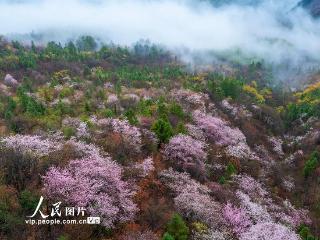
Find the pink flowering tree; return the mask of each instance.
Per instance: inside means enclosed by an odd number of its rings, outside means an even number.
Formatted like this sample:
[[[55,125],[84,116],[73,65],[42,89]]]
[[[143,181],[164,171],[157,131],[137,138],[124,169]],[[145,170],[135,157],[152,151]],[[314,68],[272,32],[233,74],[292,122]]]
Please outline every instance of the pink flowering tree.
[[[195,139],[203,141],[206,141],[206,137],[205,134],[202,129],[201,130],[198,126],[191,124],[186,124],[186,127],[189,135],[193,137]]]
[[[5,148],[9,148],[20,152],[42,157],[42,156],[46,156],[50,153],[55,151],[61,148],[61,143],[35,135],[20,135],[19,134],[11,136],[0,139],[1,146],[2,144]]]
[[[134,168],[140,170],[141,172],[141,177],[145,177],[148,176],[150,172],[151,172],[155,169],[153,159],[152,157],[149,157],[145,159],[142,163],[138,163],[134,165]]]
[[[252,224],[250,217],[249,217],[244,209],[233,206],[231,203],[227,203],[223,208],[223,216],[227,223],[232,229],[235,234],[239,235],[247,231],[247,230]]]
[[[236,175],[235,177],[234,175],[234,180],[237,182],[240,189],[247,194],[248,194],[252,197],[259,198],[265,198],[268,194],[262,184],[253,178],[247,175]]]
[[[90,135],[87,124],[79,119],[78,118],[74,118],[68,117],[69,118],[65,118],[62,122],[62,125],[65,127],[69,127],[74,128],[75,132],[75,136],[78,138],[86,138],[90,137]]]
[[[136,127],[131,125],[130,124],[127,120],[123,120],[117,119],[107,118],[109,119],[102,119],[98,121],[98,125],[106,130],[110,130],[114,133],[119,134],[121,138],[123,143],[123,147],[127,148],[128,152],[134,152],[138,153],[141,151],[142,143],[141,134],[140,129]]]
[[[255,223],[260,222],[265,222],[267,221],[270,222],[274,220],[268,211],[268,209],[266,205],[259,202],[255,202],[248,194],[241,192],[243,191],[238,191],[237,190],[236,195],[240,201],[241,206]]]
[[[78,141],[74,139],[70,139],[64,144],[67,145],[68,145],[72,147],[76,153],[77,157],[75,158],[89,158],[87,157],[96,158],[101,158],[102,153],[98,147],[93,144],[89,144],[82,141]]]
[[[51,167],[43,177],[44,186],[43,191],[50,199],[63,200],[67,203],[77,206],[85,207],[92,216],[98,216],[102,218],[102,223],[105,227],[112,228],[115,224],[125,222],[132,219],[135,215],[137,208],[132,200],[133,192],[130,191],[127,183],[121,180],[121,168],[109,158],[96,157],[89,157],[78,160],[72,160],[66,168]]]
[[[170,139],[169,143],[165,146],[164,153],[164,158],[172,164],[174,168],[180,171],[186,171],[197,177],[205,175],[204,162],[206,161],[207,155],[206,150],[205,152],[206,145],[203,141],[196,140],[189,136],[180,134]]]
[[[202,111],[205,110],[206,106],[206,102],[209,100],[209,96],[206,94],[193,92],[189,90],[184,89],[180,89],[178,90],[174,90],[170,92],[170,94],[174,100],[181,104],[183,108],[187,111],[189,111],[193,109],[201,109]]]
[[[280,210],[279,212],[279,209],[275,209],[272,213],[275,219],[282,223],[295,229],[298,229],[302,224],[310,225],[312,222],[309,216],[309,212],[307,210],[303,209],[297,209],[291,204],[289,200],[284,200],[282,206],[279,206]]]
[[[201,192],[200,193],[208,195],[211,191],[208,187],[191,178],[189,174],[185,172],[181,173],[176,171],[171,168],[170,169],[162,171],[160,174],[160,180],[171,190],[175,193],[178,194],[182,192],[183,188],[182,186],[187,186],[196,190],[193,191]]]
[[[174,198],[175,207],[181,215],[182,214],[185,218],[194,221],[199,221],[204,222],[211,227],[217,228],[222,225],[221,211],[221,207],[219,203],[211,199],[210,195],[205,194],[198,191],[191,186],[187,186],[180,187],[184,189]]]
[[[247,175],[238,175],[233,178],[238,184],[238,186],[241,191],[237,191],[236,194],[241,202],[242,207],[246,210],[248,215],[252,217],[256,222],[266,221],[271,222],[271,221],[281,223],[292,228],[297,229],[300,225],[305,224],[311,224],[311,221],[308,215],[308,211],[303,209],[297,209],[291,204],[289,200],[286,200],[281,203],[276,203],[270,196],[270,195],[262,183]]]
[[[295,232],[288,228],[283,225],[271,222],[262,222],[252,226],[249,230],[242,234],[239,239],[242,240],[294,240],[299,240],[301,239]]]
[[[205,135],[207,139],[216,144],[227,148],[225,150],[227,155],[242,159],[246,158],[255,159],[257,158],[248,145],[246,141],[246,138],[242,132],[237,128],[232,128],[228,126],[227,122],[220,118],[211,116],[204,113],[200,111],[194,111],[193,115],[193,119],[198,129],[201,129]]]
[[[208,115],[205,114],[199,111],[195,111],[193,115],[193,118],[198,127],[202,129],[210,140],[219,145],[224,146],[232,145],[236,145],[240,142],[246,142],[246,139],[242,132],[237,128],[233,128],[229,127],[225,121],[219,118]]]
[[[165,170],[160,173],[160,178],[163,183],[172,191],[174,195],[174,199],[175,207],[179,213],[183,215],[186,218],[195,221],[199,221],[204,222],[214,228],[218,227],[221,225],[223,225],[221,215],[221,207],[219,203],[210,198],[210,191],[208,187],[191,178],[189,174],[185,173],[180,173],[170,169],[169,170]]]

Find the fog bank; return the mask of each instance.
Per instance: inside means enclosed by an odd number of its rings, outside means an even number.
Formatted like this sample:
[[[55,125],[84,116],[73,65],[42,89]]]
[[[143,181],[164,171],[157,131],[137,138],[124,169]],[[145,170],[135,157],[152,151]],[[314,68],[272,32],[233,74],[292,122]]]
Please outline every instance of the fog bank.
[[[105,0],[97,0],[93,1],[85,0],[52,0],[6,1],[1,0],[0,5],[0,35],[12,36],[34,33],[45,33],[45,37],[38,39],[39,41],[54,40],[64,42],[80,35],[89,34],[99,38],[105,42],[112,42],[123,45],[130,45],[141,39],[148,39],[154,43],[164,45],[173,50],[186,49],[190,52],[226,52],[230,51],[239,52],[247,56],[260,58],[273,63],[281,63],[288,60],[295,64],[299,64],[306,59],[316,62],[320,61],[320,21],[313,19],[306,11],[296,7],[299,0],[262,0],[260,4],[253,5],[247,0],[243,0],[245,4],[228,4],[217,8],[205,1],[177,0]]]

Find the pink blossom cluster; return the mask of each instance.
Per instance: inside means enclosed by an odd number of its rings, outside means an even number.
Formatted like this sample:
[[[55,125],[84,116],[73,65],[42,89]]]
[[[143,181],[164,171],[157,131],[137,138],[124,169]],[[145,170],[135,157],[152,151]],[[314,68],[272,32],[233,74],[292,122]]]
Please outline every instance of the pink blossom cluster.
[[[231,203],[227,203],[223,208],[223,216],[227,223],[231,228],[235,234],[239,236],[241,234],[247,231],[249,227],[253,224],[250,218],[245,210],[240,207],[241,208],[232,205]]]
[[[247,145],[246,138],[242,132],[237,128],[232,128],[228,126],[227,122],[226,122],[220,118],[207,115],[202,112],[198,111],[194,111],[193,118],[198,128],[201,129],[208,139],[214,142],[215,144],[226,147],[226,153],[230,156],[241,158],[245,158],[256,159],[257,157],[251,150],[249,146]]]
[[[239,189],[240,189],[247,194],[251,195],[249,196],[254,196],[261,197],[263,198],[267,196],[267,192],[264,188],[263,185],[253,178],[249,176],[244,174],[245,175],[236,175],[234,176],[234,180],[238,183]]]
[[[184,172],[182,173],[175,171],[171,168],[170,169],[162,171],[160,174],[160,178],[163,183],[170,189],[175,193],[178,194],[182,192],[183,188],[182,186],[188,186],[188,188],[190,188],[195,189],[192,191],[196,191],[201,193],[202,194],[208,194],[211,192],[208,187],[192,179],[188,173]]]
[[[107,102],[109,105],[113,105],[118,103],[119,101],[118,97],[116,96],[118,95],[112,94],[108,96]]]
[[[143,170],[142,171],[142,177],[145,177],[146,176],[155,169],[153,159],[152,157],[150,157],[146,158],[142,163],[135,164],[134,168],[139,169]]]
[[[253,224],[249,232],[253,229],[255,229],[255,225],[259,225],[267,223],[280,229],[286,229],[286,231],[292,231],[289,229],[297,229],[297,227],[303,224],[310,224],[311,221],[306,210],[300,209],[295,209],[293,205],[287,200],[282,203],[277,204],[270,198],[268,193],[261,183],[257,182],[256,180],[249,176],[245,175],[239,175],[234,177],[234,178],[238,184],[239,189],[236,193],[237,198],[240,200],[240,206],[246,213],[250,218]],[[261,236],[261,239],[266,239],[262,236]],[[252,239],[260,239],[259,237],[255,237],[257,238]],[[286,227],[284,226],[289,226],[290,228]]]
[[[204,142],[206,141],[206,137],[204,133],[200,128],[195,125],[191,124],[186,124],[186,127],[189,135],[193,137],[193,138]]]
[[[252,152],[250,148],[247,144],[246,142],[239,142],[238,144],[234,145],[230,145],[226,147],[226,153],[230,156],[232,156],[241,159],[254,159],[258,160],[259,159],[254,152]]]
[[[239,240],[292,240],[301,240],[301,238],[292,230],[288,228],[283,225],[271,222],[262,222],[251,226],[251,228],[240,236]]]
[[[53,141],[50,140],[37,135],[21,135],[17,134],[12,136],[6,137],[2,139],[1,138],[1,143],[7,148],[11,148],[15,150],[20,151],[24,153],[27,153],[42,157],[47,155],[52,152],[56,151],[62,147],[61,143]]]
[[[125,99],[129,99],[134,102],[138,102],[140,99],[141,98],[137,95],[133,93],[127,93],[129,94],[124,94],[123,97]]]
[[[237,118],[240,116],[246,117],[248,118],[252,117],[252,113],[248,111],[245,107],[246,106],[239,106],[231,105],[227,99],[225,99],[221,102],[221,106],[227,111],[230,112],[231,115]]]
[[[175,207],[178,211],[181,214],[185,217],[194,221],[200,221],[204,222],[212,227],[217,228],[222,225],[221,210],[221,205],[215,201],[208,195],[195,190],[194,188],[187,186],[183,186],[183,190],[174,198]]]
[[[86,138],[90,136],[90,133],[89,135],[87,124],[81,121],[80,119],[68,117],[69,118],[65,118],[62,122],[63,127],[64,126],[71,127],[75,128],[76,132],[76,136],[79,138]]]
[[[176,169],[187,171],[193,171],[197,169],[203,172],[204,166],[204,162],[206,161],[207,155],[206,150],[205,152],[206,145],[203,141],[196,140],[189,136],[180,134],[170,139],[169,143],[165,147],[164,151],[164,155],[165,159],[171,162]]]
[[[196,221],[201,221],[213,227],[218,227],[218,225],[222,224],[221,213],[221,208],[220,204],[212,199],[209,195],[210,191],[207,187],[192,179],[189,174],[185,173],[180,173],[171,169],[162,171],[160,174],[160,178],[163,183],[173,191],[175,197],[174,201],[176,209],[185,217]]]
[[[313,128],[309,130],[303,135],[298,136],[292,135],[286,135],[284,136],[288,146],[292,147],[293,146],[300,145],[305,142],[308,141],[316,141],[316,139],[318,139],[320,135],[320,130],[318,130],[314,128]],[[310,120],[312,120],[311,118]]]
[[[74,139],[70,139],[70,140],[65,143],[72,146],[75,150],[79,156],[79,157],[83,158],[84,157],[90,157],[100,158],[101,156],[101,152],[99,148],[93,144],[89,144],[81,141],[78,141]]]
[[[65,87],[61,84],[57,84],[59,85],[54,86],[54,91],[55,89],[56,93],[60,93],[63,89]]]
[[[45,136],[49,139],[48,140],[55,142],[62,142],[60,143],[64,142],[65,137],[64,136],[63,132],[59,130],[60,131],[47,132],[49,133]]]
[[[257,145],[257,143],[254,147],[254,151],[257,156],[257,160],[265,166],[265,169],[267,169],[271,167],[275,164],[275,160],[274,159],[267,149],[262,145]]]
[[[4,79],[4,84],[10,87],[14,87],[18,85],[19,83],[12,75],[8,74],[7,73]]]
[[[236,193],[236,195],[240,201],[241,206],[255,223],[262,222],[270,222],[274,220],[268,211],[267,206],[258,202],[253,201],[251,197],[247,194],[243,192],[238,190]]]
[[[89,119],[90,123],[95,124],[95,125],[98,124],[98,117],[95,115],[91,115]]]
[[[298,159],[303,157],[304,153],[302,150],[299,150],[295,152],[287,157],[284,161],[286,164],[291,165],[295,164],[296,163]]]
[[[223,146],[236,145],[241,142],[246,142],[246,139],[242,132],[237,128],[233,129],[234,128],[229,127],[225,121],[219,118],[204,114],[204,113],[199,111],[195,111],[193,114],[193,118],[195,122],[200,129],[202,129],[209,139],[210,140],[219,145]]]
[[[64,126],[77,127],[77,125],[81,122],[80,119],[76,118],[68,117],[62,120],[62,126]]]
[[[308,216],[308,212],[302,209],[296,210],[288,201],[289,205],[284,204],[283,206],[275,204],[271,198],[266,197],[259,200],[254,201],[249,195],[239,191],[235,192],[240,202],[241,208],[243,208],[254,224],[265,223],[265,222],[272,223],[282,224],[288,226],[292,229],[296,229],[299,226],[303,224],[310,224],[311,222]]]
[[[292,227],[292,228],[296,229],[303,224],[307,224],[308,225],[312,223],[307,210],[303,209],[297,209],[293,206],[289,200],[284,200],[282,206],[278,206],[282,209],[280,211],[276,211],[273,213],[275,218],[280,222],[281,222]]]
[[[201,109],[203,112],[205,109],[205,105],[209,98],[207,94],[193,92],[189,90],[184,89],[181,89],[177,90],[173,90],[170,95],[186,109],[190,108],[190,106],[191,106],[196,109]]]
[[[66,105],[71,105],[71,100],[69,98],[65,98],[59,99],[60,98],[56,98],[51,102],[50,101],[49,106],[55,106],[59,104],[60,102]]]
[[[123,139],[123,141],[135,151],[140,153],[142,143],[140,130],[136,127],[129,124],[130,123],[126,120],[122,120],[118,119],[107,118],[109,119],[101,119],[98,121],[98,125],[102,126],[111,127],[112,131],[116,133],[120,134]]]
[[[224,109],[229,111],[235,115],[236,111],[235,111],[236,109],[231,105],[227,99],[225,99],[221,101],[221,105]]]
[[[295,185],[293,177],[289,176],[287,176],[283,178],[282,181],[281,186],[286,190],[289,192],[291,192],[293,189],[294,191]]]
[[[90,133],[89,135],[87,124],[83,122],[80,122],[76,129],[76,136],[80,138],[83,138],[90,137]]]
[[[284,136],[288,146],[291,147],[295,145],[299,145],[302,142],[307,138],[308,138],[309,135],[310,137],[310,132],[305,133],[307,134],[301,136],[285,135]]]
[[[284,154],[282,147],[283,142],[282,139],[274,137],[271,137],[268,139],[271,144],[273,148],[273,151],[279,155],[279,156],[283,156]]]
[[[277,204],[270,198],[268,193],[261,183],[260,183],[253,178],[247,175],[238,175],[233,178],[238,183],[239,191],[237,191],[237,195],[240,200],[242,205],[248,212],[256,222],[263,220],[271,221],[280,222],[293,228],[296,228],[302,224],[310,224],[311,222],[307,211],[302,209],[297,209],[287,200],[282,203]],[[268,219],[264,219],[267,215]]]
[[[132,219],[137,211],[137,207],[132,200],[133,192],[131,192],[127,183],[121,180],[121,167],[109,158],[102,158],[94,156],[70,161],[67,167],[63,168],[55,167],[51,167],[43,177],[44,187],[43,192],[51,199],[59,200],[63,199],[67,203],[77,206],[85,207],[92,216],[98,216],[102,218],[102,223],[105,227],[112,228],[117,223],[122,223]]]
[[[141,133],[144,139],[144,141],[147,141],[147,143],[153,145],[157,145],[159,141],[155,133],[147,129],[142,128],[141,131]]]

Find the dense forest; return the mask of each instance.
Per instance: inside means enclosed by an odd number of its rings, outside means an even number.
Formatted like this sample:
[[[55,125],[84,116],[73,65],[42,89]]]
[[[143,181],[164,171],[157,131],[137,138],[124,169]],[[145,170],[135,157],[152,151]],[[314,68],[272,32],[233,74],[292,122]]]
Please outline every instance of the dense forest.
[[[0,49],[0,239],[56,239],[175,240],[230,240],[234,239],[247,240],[267,239],[272,240],[317,240],[320,234],[320,75],[316,72],[304,77],[300,88],[293,89],[275,76],[272,67],[262,61],[253,61],[247,64],[227,60],[219,62],[209,68],[195,68],[179,60],[175,54],[161,47],[142,41],[131,47],[123,47],[113,44],[99,45],[92,36],[85,36],[65,44],[50,42],[45,45],[26,44],[1,38]],[[41,196],[44,200],[33,219],[55,219],[51,206],[60,201],[60,209],[70,206],[85,208],[85,217],[78,213],[72,218],[81,219],[88,216],[101,217],[101,225],[60,224],[31,225],[25,222],[38,206]]]

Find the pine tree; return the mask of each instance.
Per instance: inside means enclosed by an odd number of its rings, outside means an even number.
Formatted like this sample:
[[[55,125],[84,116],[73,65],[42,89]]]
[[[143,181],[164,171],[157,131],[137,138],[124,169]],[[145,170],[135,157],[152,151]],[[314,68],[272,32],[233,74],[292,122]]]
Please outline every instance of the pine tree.
[[[176,240],[187,240],[188,238],[189,233],[189,229],[180,215],[176,214],[175,213],[169,222],[167,228],[167,233],[172,236]],[[169,237],[168,239],[170,239]]]
[[[163,240],[175,240],[173,236],[166,232],[163,236],[162,239]]]
[[[168,142],[168,141],[173,135],[173,130],[171,125],[170,122],[164,119],[160,118],[160,119],[156,121],[153,125],[151,129],[157,136],[160,142],[160,143],[164,143]]]
[[[319,166],[319,153],[316,151],[314,151],[311,155],[307,162],[305,164],[303,172],[304,170],[304,176],[307,177]]]

